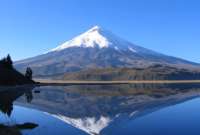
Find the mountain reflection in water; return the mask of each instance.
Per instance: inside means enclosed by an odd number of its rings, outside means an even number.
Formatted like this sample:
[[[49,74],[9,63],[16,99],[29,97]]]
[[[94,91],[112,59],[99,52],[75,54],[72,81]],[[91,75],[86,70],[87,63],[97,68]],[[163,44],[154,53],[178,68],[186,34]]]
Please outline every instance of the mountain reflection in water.
[[[67,124],[72,126],[89,134],[102,134],[109,135],[114,133],[114,130],[119,129],[132,122],[137,119],[147,115],[153,112],[157,112],[158,110],[190,100],[199,96],[200,94],[200,84],[135,84],[127,85],[94,85],[90,86],[88,85],[80,86],[82,85],[72,86],[45,86],[33,88],[28,87],[21,89],[17,88],[14,90],[5,90],[0,92],[0,108],[2,112],[10,116],[12,114],[13,104],[17,106],[22,106],[28,108],[32,108],[41,111],[50,116],[60,120]]]

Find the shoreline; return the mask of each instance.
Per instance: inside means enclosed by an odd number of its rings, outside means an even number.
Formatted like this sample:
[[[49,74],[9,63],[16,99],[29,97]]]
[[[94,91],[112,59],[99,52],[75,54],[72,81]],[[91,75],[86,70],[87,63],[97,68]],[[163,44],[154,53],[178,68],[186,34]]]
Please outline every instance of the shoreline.
[[[48,80],[40,79],[36,79],[35,81],[40,83],[37,85],[105,85],[122,84],[168,84],[189,83],[200,83],[200,80],[132,80],[116,81],[76,81],[60,80]]]
[[[76,81],[58,80],[50,80],[38,79],[33,80],[37,83],[33,84],[26,84],[22,85],[8,86],[8,85],[6,86],[0,85],[0,89],[5,89],[5,90],[9,88],[15,88],[13,87],[23,88],[33,86],[33,87],[42,86],[62,86],[79,85],[112,85],[129,84],[200,84],[200,80],[134,80],[130,81],[132,80],[125,81],[127,80],[121,81]]]

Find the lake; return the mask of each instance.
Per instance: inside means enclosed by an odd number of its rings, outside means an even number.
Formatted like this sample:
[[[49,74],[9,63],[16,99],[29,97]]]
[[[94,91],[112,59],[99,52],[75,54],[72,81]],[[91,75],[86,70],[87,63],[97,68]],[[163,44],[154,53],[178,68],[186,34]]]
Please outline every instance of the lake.
[[[18,125],[19,135],[89,135],[153,135],[200,135],[200,84],[194,84],[190,83],[188,84],[132,84],[110,85],[80,85],[58,86],[45,86],[37,87],[31,86],[0,88],[0,124],[8,127],[12,127]],[[25,127],[19,126],[25,123],[34,124],[34,127],[27,126]],[[0,131],[5,129],[0,126]]]

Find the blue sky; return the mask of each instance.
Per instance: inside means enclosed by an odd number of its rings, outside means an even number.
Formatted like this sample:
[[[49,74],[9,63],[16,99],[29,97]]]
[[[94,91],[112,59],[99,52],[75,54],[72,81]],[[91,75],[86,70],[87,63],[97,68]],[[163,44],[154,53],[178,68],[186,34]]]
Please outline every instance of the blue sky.
[[[199,0],[0,0],[0,57],[10,53],[14,60],[17,60],[37,55],[55,47],[67,40],[85,31],[94,25],[98,25],[105,28],[122,37],[138,45],[163,53],[169,55],[175,56],[200,63],[200,2]]]

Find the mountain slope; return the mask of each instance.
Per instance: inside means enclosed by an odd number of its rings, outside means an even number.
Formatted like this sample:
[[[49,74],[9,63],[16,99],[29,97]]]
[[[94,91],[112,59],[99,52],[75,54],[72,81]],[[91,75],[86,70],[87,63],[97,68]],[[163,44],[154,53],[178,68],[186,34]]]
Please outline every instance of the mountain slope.
[[[81,35],[74,38],[57,47],[42,55],[20,61],[16,62],[15,65],[20,71],[24,71],[26,66],[30,66],[33,70],[36,76],[43,75],[49,75],[62,74],[60,73],[79,71],[84,69],[97,68],[111,68],[109,67],[117,68],[126,67],[130,68],[135,67],[147,67],[151,65],[158,64],[162,64],[174,66],[179,67],[198,67],[199,64],[191,62],[181,59],[169,56],[164,55],[142,47],[133,44],[127,41],[120,38],[112,33],[97,26],[95,26]]]
[[[110,81],[129,80],[199,80],[200,78],[200,71],[198,70],[194,70],[180,69],[173,67],[166,66],[160,65],[155,65],[145,68],[114,68],[94,69],[89,69],[76,72],[60,74],[52,76],[50,76],[52,79],[65,80],[82,80],[87,81],[85,80],[92,81]],[[45,78],[48,78],[48,76],[45,76]],[[42,78],[42,76],[39,77]]]

